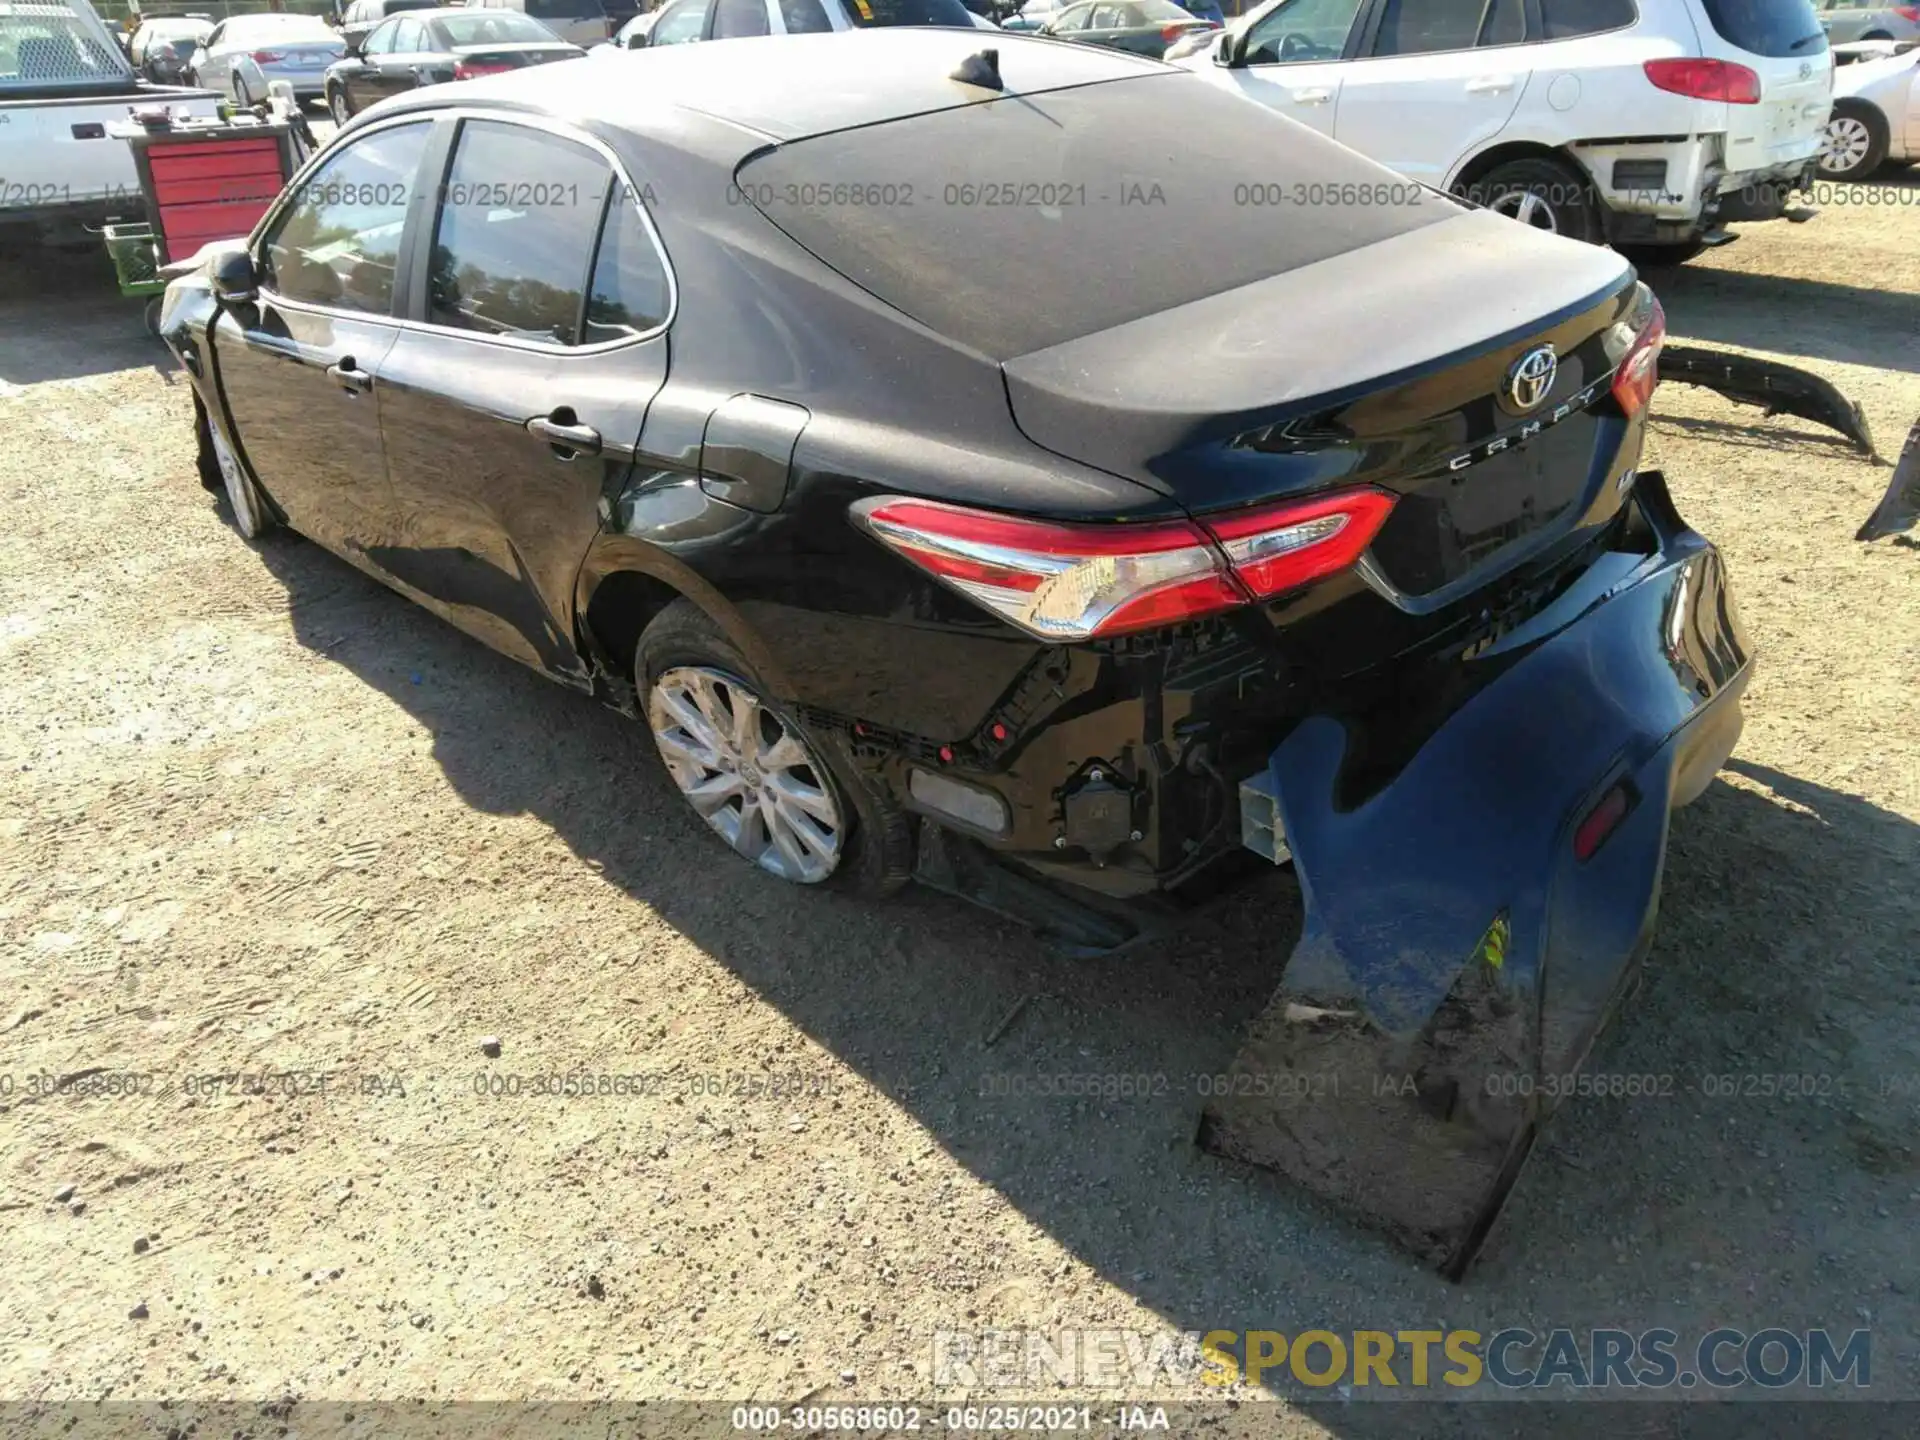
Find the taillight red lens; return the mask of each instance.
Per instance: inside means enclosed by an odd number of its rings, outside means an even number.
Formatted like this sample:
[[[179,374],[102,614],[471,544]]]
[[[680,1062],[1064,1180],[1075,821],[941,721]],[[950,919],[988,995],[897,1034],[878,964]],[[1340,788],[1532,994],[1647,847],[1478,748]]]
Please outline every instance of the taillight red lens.
[[[1664,311],[1657,299],[1649,296],[1650,313],[1618,364],[1611,387],[1612,393],[1626,415],[1631,419],[1645,409],[1658,382],[1658,357],[1666,335]]]
[[[472,79],[506,72],[516,67],[507,62],[482,62],[456,61],[453,73],[456,80]]]
[[[251,58],[256,62],[263,65],[277,63],[285,58],[285,53],[271,50],[257,50],[251,53]]]
[[[1362,488],[1200,520],[1138,524],[1060,524],[979,511],[937,502],[892,498],[862,502],[853,513],[877,539],[951,587],[1031,633],[1054,640],[1086,639],[1163,626],[1274,596],[1349,566],[1365,550],[1392,508],[1395,498],[1386,491]]]
[[[1760,79],[1755,71],[1741,64],[1708,58],[1670,58],[1645,61],[1642,69],[1655,88],[1693,98],[1736,104],[1758,104],[1761,97]]]
[[[1920,6],[1912,5],[1896,5],[1891,7],[1895,13],[1910,22],[1920,23]]]
[[[1635,797],[1624,781],[1610,788],[1579,823],[1574,834],[1573,847],[1576,859],[1585,863],[1598,851],[1632,809]]]
[[[1183,22],[1173,22],[1162,27],[1161,37],[1164,42],[1170,43],[1183,37],[1189,33],[1193,27]]]

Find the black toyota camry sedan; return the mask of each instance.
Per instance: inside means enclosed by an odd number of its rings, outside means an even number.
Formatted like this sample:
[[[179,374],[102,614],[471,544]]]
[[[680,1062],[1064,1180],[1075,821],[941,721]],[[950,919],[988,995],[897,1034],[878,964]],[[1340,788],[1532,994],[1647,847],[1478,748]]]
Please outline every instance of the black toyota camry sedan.
[[[647,50],[408,93],[347,124],[243,243],[209,250],[170,288],[162,329],[194,381],[204,474],[246,536],[285,524],[499,650],[635,716],[694,813],[732,850],[780,881],[885,891],[913,878],[973,898],[1091,950],[1119,948],[1200,897],[1291,861],[1306,897],[1305,931],[1283,972],[1284,1016],[1324,1068],[1328,1025],[1417,1078],[1386,1103],[1455,1139],[1368,1147],[1302,1178],[1456,1261],[1509,1183],[1550,1092],[1510,1086],[1487,1102],[1474,1064],[1547,1075],[1575,1068],[1632,977],[1650,935],[1670,811],[1700,793],[1733,746],[1750,660],[1715,549],[1685,525],[1640,450],[1664,319],[1624,261],[1422,189],[1311,131],[1148,59],[1009,36],[893,29]],[[1466,1167],[1424,1185],[1441,1218],[1388,1214],[1424,1154]],[[1299,1150],[1338,1107],[1288,1119]],[[1489,1046],[1458,1042],[1488,1005]]]

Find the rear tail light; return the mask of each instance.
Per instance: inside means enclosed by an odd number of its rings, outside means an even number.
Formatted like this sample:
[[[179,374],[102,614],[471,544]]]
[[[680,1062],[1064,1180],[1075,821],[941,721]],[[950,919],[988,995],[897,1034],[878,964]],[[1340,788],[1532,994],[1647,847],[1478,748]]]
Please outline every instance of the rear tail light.
[[[1175,22],[1164,25],[1160,33],[1163,42],[1171,43],[1187,35],[1194,27],[1185,22]]]
[[[463,61],[456,61],[453,73],[455,80],[465,80],[503,73],[515,68],[511,63],[499,61]]]
[[[1920,23],[1920,6],[1912,5],[1896,5],[1891,7],[1895,13],[1910,22]]]
[[[1657,298],[1647,291],[1647,310],[1643,321],[1617,366],[1611,388],[1612,394],[1628,418],[1632,418],[1645,409],[1658,382],[1658,357],[1666,335],[1664,311]]]
[[[251,58],[256,62],[263,65],[277,63],[286,58],[285,52],[270,50],[257,50],[251,53]]]
[[[1755,71],[1740,64],[1709,58],[1670,58],[1645,61],[1642,68],[1655,88],[1693,98],[1736,104],[1757,104],[1761,97],[1760,79]]]
[[[1395,502],[1387,492],[1364,488],[1192,522],[1180,521],[1139,524],[1059,524],[919,500],[888,498],[859,502],[852,513],[875,537],[929,574],[1031,634],[1053,640],[1082,640],[1159,627],[1265,599],[1347,567],[1364,551]]]

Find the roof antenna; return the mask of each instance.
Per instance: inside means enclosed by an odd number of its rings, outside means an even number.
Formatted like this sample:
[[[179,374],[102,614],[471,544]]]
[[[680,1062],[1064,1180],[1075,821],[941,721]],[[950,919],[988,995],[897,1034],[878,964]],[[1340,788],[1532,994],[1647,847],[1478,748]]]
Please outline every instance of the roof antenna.
[[[999,71],[998,52],[996,48],[987,48],[968,56],[948,77],[959,82],[997,91],[1004,91],[1005,87]]]

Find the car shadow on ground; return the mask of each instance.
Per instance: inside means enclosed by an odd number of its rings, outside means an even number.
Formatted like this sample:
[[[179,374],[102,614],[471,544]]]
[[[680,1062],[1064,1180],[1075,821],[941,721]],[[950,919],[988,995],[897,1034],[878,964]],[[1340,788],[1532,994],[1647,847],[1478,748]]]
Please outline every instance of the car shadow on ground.
[[[879,906],[773,883],[725,851],[674,795],[641,727],[488,651],[308,543],[281,538],[258,552],[284,586],[299,642],[401,706],[431,734],[435,758],[462,801],[491,815],[530,813],[631,898],[651,908],[911,1116],[936,1142],[1081,1260],[1182,1330],[1449,1326],[1674,1324],[1847,1322],[1865,1288],[1881,1333],[1920,1333],[1911,1298],[1886,1292],[1885,1272],[1828,1228],[1826,1206],[1883,1217],[1916,1186],[1912,1100],[1887,1094],[1888,1076],[1920,1073],[1911,1016],[1888,1002],[1881,1034],[1851,1032],[1835,1014],[1901,991],[1910,968],[1920,827],[1852,795],[1740,760],[1674,823],[1660,932],[1642,992],[1593,1063],[1602,1072],[1671,1077],[1654,1097],[1576,1100],[1556,1119],[1470,1284],[1457,1290],[1265,1173],[1210,1158],[1192,1144],[1202,1087],[1233,1055],[1241,1026],[1265,1005],[1300,927],[1298,888],[1285,875],[1242,892],[1170,940],[1106,962],[1069,961],[996,918],[920,890]],[[1037,1323],[1048,1311],[1043,1277],[1013,1277],[968,1299],[962,1324]],[[1827,1076],[1796,1101],[1720,1092],[1719,1075]],[[1414,1433],[1391,1415],[1352,1405],[1318,1417],[1351,1436]],[[1671,1257],[1670,1285],[1649,1296],[1620,1262],[1634,1252]],[[1836,1297],[1834,1314],[1786,1316],[1768,1301],[1810,1284]],[[1048,1094],[1049,1076],[1133,1077],[1097,1097]],[[1779,1189],[1775,1173],[1827,1176],[1818,1196]],[[1774,1432],[1750,1414],[1733,1434],[1812,1434],[1804,1419]],[[1464,1433],[1465,1420],[1431,1418],[1422,1433]],[[1800,1149],[1818,1156],[1788,1172],[1778,1158]],[[1615,1416],[1593,1434],[1641,1433]]]

